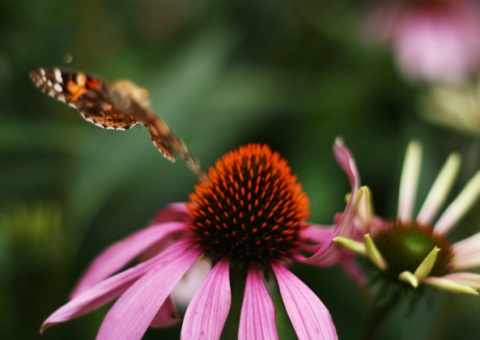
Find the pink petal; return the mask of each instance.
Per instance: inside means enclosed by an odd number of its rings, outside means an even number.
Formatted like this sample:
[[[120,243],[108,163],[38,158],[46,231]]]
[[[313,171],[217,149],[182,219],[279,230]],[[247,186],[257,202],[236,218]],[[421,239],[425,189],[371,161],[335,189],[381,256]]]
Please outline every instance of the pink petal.
[[[275,312],[274,305],[265,286],[263,279],[257,269],[251,265],[247,277],[245,290],[241,313],[238,338],[241,340],[258,339],[278,339],[278,337],[275,320]]]
[[[413,80],[423,79],[432,82],[461,82],[478,72],[480,52],[480,42],[477,38],[480,34],[480,7],[477,0],[448,0],[446,1],[437,1],[436,5],[415,3],[404,3],[397,1],[378,1],[370,11],[370,15],[367,22],[368,26],[367,37],[392,43],[400,69],[405,75]]]
[[[150,224],[157,224],[167,222],[172,222],[176,221],[179,222],[183,222],[186,215],[188,211],[187,207],[185,203],[175,203],[167,206],[166,208],[162,209],[155,215]]]
[[[340,263],[345,272],[350,276],[359,287],[365,287],[367,282],[367,280],[364,274],[357,263],[356,263],[354,259],[352,259]]]
[[[351,196],[343,213],[337,215],[333,232],[328,240],[328,230],[318,234],[316,238],[323,238],[321,246],[311,257],[301,262],[303,262],[318,266],[325,267],[330,266],[340,261],[344,261],[353,256],[351,252],[333,242],[333,238],[337,236],[341,236],[355,239],[359,237],[360,231],[354,227],[353,221],[355,216],[355,203],[360,183],[360,180],[355,162],[349,150],[345,147],[340,139],[336,139],[334,151],[337,161],[348,177],[351,187],[352,192]],[[313,230],[308,231],[309,234],[315,231]]]
[[[222,260],[216,264],[199,289],[188,307],[185,315],[181,333],[181,339],[219,339],[230,309],[231,301],[231,294],[229,276],[229,262],[226,260]]]
[[[343,144],[341,140],[337,139],[334,148],[334,150],[337,161],[348,177],[351,187],[351,196],[343,213],[338,215],[339,219],[335,222],[336,226],[334,233],[334,237],[339,236],[354,238],[358,232],[358,231],[353,228],[353,219],[355,216],[355,204],[360,183],[360,179],[354,159],[349,150]],[[332,243],[331,247],[338,248],[336,244]]]
[[[171,297],[168,297],[159,310],[151,322],[150,327],[157,328],[168,327],[176,324],[180,321],[180,317],[178,316],[176,308]]]
[[[399,66],[407,76],[413,79],[423,79],[433,82],[443,82],[460,83],[478,70],[480,50],[478,38],[480,31],[478,5],[468,1],[461,1],[457,0],[444,7],[442,11],[426,8],[417,9],[413,8],[406,12],[398,23],[393,42]]]
[[[471,287],[475,289],[480,289],[480,274],[467,272],[457,272],[459,273],[454,273],[443,276],[442,278],[454,281],[458,283],[466,285]]]
[[[318,250],[310,257],[306,258],[299,255],[295,256],[297,261],[321,267],[328,267],[340,262],[343,262],[348,260],[355,256],[353,252],[337,244],[332,240],[337,236],[343,236],[352,239],[359,239],[360,231],[354,228],[353,219],[353,207],[352,207],[352,212],[343,215],[344,218],[340,219],[340,224],[336,226],[328,231],[324,231],[318,234],[316,237],[319,241],[323,237],[323,243],[320,243],[320,247],[317,247]],[[316,225],[312,225],[313,228],[319,228]],[[311,230],[308,234],[312,234]],[[349,229],[344,227],[349,226]]]
[[[91,264],[79,281],[71,294],[71,298],[74,298],[87,289],[106,278],[120,269],[128,263],[143,251],[153,244],[173,233],[185,230],[185,223],[173,222],[160,224],[143,229],[112,245],[102,252]]]
[[[117,301],[109,311],[106,316],[97,335],[97,339],[141,339],[150,324],[176,284],[192,264],[200,255],[200,251],[196,249],[185,249],[185,247],[176,252],[176,257],[168,261],[157,262],[157,265],[133,284]]]
[[[103,281],[83,292],[53,313],[42,325],[41,332],[53,325],[58,323],[65,322],[87,313],[105,304],[124,292],[133,282],[156,266],[166,264],[179,258],[179,253],[184,253],[191,243],[186,241],[179,241],[168,248],[163,252],[150,260],[142,263],[134,267],[113,276]]]
[[[338,339],[332,319],[329,312],[317,296],[301,281],[294,275],[281,265],[275,264],[271,264],[275,274],[286,309],[297,335],[299,339],[316,339],[331,340]]]
[[[477,234],[458,242],[453,245],[453,251],[454,255],[452,261],[452,265],[454,269],[465,269],[480,266],[480,233]]]
[[[333,238],[334,226],[327,226],[311,224],[305,229],[301,233],[301,238],[306,241],[302,243],[302,249],[306,250],[310,252],[316,252],[326,243],[331,242],[332,238]],[[305,258],[303,255],[299,254],[303,259]]]
[[[353,192],[357,190],[360,184],[360,179],[356,165],[355,161],[348,148],[344,146],[343,141],[338,138],[335,142],[334,149],[334,154],[338,163],[343,170],[346,174],[349,180],[352,191]]]

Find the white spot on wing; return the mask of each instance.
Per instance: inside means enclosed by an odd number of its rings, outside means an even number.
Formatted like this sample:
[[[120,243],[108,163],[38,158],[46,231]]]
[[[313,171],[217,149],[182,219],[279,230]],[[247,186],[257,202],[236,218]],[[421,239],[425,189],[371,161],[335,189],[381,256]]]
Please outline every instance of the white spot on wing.
[[[63,92],[63,89],[61,85],[57,83],[56,85],[55,83],[53,87],[55,91],[60,93]]]
[[[59,84],[63,83],[63,80],[61,72],[58,68],[56,68],[52,71],[54,72],[55,79]]]
[[[86,75],[82,73],[78,72],[80,73],[77,73],[76,79],[76,83],[80,86],[85,86],[87,79]]]

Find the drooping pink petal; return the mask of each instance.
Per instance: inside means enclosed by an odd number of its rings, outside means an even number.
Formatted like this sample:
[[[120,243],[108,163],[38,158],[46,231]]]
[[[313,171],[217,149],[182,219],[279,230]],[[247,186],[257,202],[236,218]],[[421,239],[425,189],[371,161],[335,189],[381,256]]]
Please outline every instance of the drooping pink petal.
[[[231,303],[231,295],[229,275],[229,262],[226,260],[220,260],[213,268],[195,295],[187,309],[182,327],[181,338],[186,340],[195,339],[219,339],[224,325],[228,315]]]
[[[176,260],[192,244],[188,241],[179,241],[169,247],[163,252],[155,257],[134,267],[113,276],[99,283],[83,292],[53,313],[42,325],[41,332],[53,325],[58,323],[65,322],[87,313],[103,305],[112,300],[121,294],[140,277],[156,266],[162,265]]]
[[[343,169],[349,180],[351,188],[351,196],[343,213],[338,215],[338,221],[335,222],[336,226],[334,233],[334,237],[338,236],[342,236],[351,238],[355,238],[358,231],[353,229],[352,223],[356,213],[355,210],[355,206],[360,183],[360,179],[355,161],[348,148],[346,148],[341,140],[337,139],[334,146],[334,154],[341,168]],[[336,243],[331,245],[336,248]]]
[[[356,263],[354,259],[352,257],[352,259],[345,261],[341,262],[340,264],[344,270],[356,283],[359,287],[363,287],[367,284],[367,280],[364,274],[357,263]]]
[[[349,180],[352,192],[358,189],[360,185],[360,179],[356,165],[354,159],[349,150],[343,143],[341,139],[337,138],[334,145],[334,154],[338,163],[343,170],[346,174]]]
[[[336,237],[340,228],[336,226],[328,228],[323,228],[322,226],[312,225],[310,227],[301,233],[301,236],[318,244],[314,245],[302,244],[303,249],[316,252],[313,255],[307,258],[302,253],[295,254],[295,259],[300,262],[322,267],[328,267],[332,265],[351,258],[354,254],[345,248],[340,246],[333,241],[333,238]]]
[[[273,340],[278,338],[275,320],[275,311],[273,302],[266,288],[263,280],[260,274],[256,268],[251,266],[248,272],[246,283],[244,296],[241,313],[238,338],[241,340],[259,339]]]
[[[271,264],[277,279],[283,301],[286,309],[296,333],[299,339],[314,339],[333,340],[338,338],[336,332],[330,313],[317,296],[301,281],[284,267],[278,264]]]
[[[312,229],[306,231],[315,237],[313,233],[317,233],[316,237],[323,238],[323,242],[318,250],[310,258],[301,261],[303,262],[323,267],[330,266],[340,261],[345,260],[353,254],[333,241],[333,237],[340,236],[356,239],[359,235],[360,231],[353,227],[353,222],[355,215],[355,204],[357,199],[357,195],[360,183],[360,180],[355,162],[349,150],[344,145],[341,139],[337,139],[334,146],[334,153],[337,161],[348,177],[352,190],[350,198],[344,211],[342,214],[338,214],[335,223],[332,235],[328,235],[328,231],[319,232],[319,230]],[[330,240],[326,239],[326,236],[330,236]]]
[[[458,242],[453,245],[453,254],[452,265],[454,269],[465,269],[480,266],[480,232],[470,237]]]
[[[176,308],[171,297],[168,297],[159,310],[155,316],[150,324],[150,327],[155,328],[169,327],[176,324],[180,321],[180,317],[178,316]]]
[[[334,226],[327,226],[311,224],[308,227],[301,231],[301,238],[305,240],[301,245],[304,250],[308,251],[313,253],[317,251],[325,244],[329,242],[333,239]],[[299,258],[306,259],[303,255],[299,253]]]
[[[194,248],[190,249],[184,249],[181,252],[177,251],[175,258],[168,262],[164,261],[160,263],[139,279],[120,297],[107,314],[100,328],[97,339],[101,340],[106,339],[126,340],[135,339],[141,339],[150,324],[176,284],[192,264],[200,255],[200,251]]]
[[[173,233],[185,230],[185,223],[175,222],[165,223],[146,228],[134,233],[126,238],[112,245],[102,252],[90,265],[79,281],[71,294],[71,298],[74,298],[87,289],[106,278],[120,269],[142,252],[153,244]]]
[[[188,210],[186,204],[182,202],[183,203],[176,203],[168,205],[167,207],[158,211],[151,221],[151,224],[157,224],[167,222],[172,222],[176,221],[179,222],[183,222]]]

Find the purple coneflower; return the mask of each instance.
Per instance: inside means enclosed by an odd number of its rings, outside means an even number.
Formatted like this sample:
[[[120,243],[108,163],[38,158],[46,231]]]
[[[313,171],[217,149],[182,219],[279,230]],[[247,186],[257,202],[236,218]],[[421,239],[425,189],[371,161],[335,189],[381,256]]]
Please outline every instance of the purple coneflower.
[[[168,326],[178,321],[175,307],[170,296],[173,289],[197,259],[208,259],[213,267],[187,306],[181,332],[182,339],[219,339],[231,306],[230,272],[245,273],[246,279],[238,333],[239,339],[278,339],[275,321],[275,309],[265,285],[265,278],[275,277],[288,315],[298,337],[304,339],[337,339],[337,334],[329,312],[320,300],[308,287],[285,267],[293,261],[305,262],[307,258],[299,252],[317,252],[315,265],[330,265],[342,259],[340,254],[330,254],[325,262],[321,260],[321,249],[332,251],[332,232],[349,229],[344,224],[351,220],[353,205],[349,204],[337,225],[333,228],[326,229],[306,223],[309,213],[308,199],[301,189],[285,160],[266,146],[252,144],[226,154],[203,176],[190,197],[190,202],[172,205],[157,215],[152,225],[107,248],[91,265],[75,289],[70,301],[51,315],[43,324],[42,330],[58,323],[67,321],[91,311],[119,297],[104,319],[98,334],[99,339],[140,339],[149,327]],[[347,149],[338,141],[334,149],[338,161],[353,183],[357,183],[355,166]],[[135,266],[113,275],[130,261],[147,252],[147,259]],[[349,236],[348,232],[339,234]]]
[[[448,159],[432,187],[417,217],[413,217],[413,210],[421,165],[422,148],[417,142],[412,142],[407,149],[400,185],[398,216],[396,220],[386,220],[372,214],[369,190],[361,187],[357,202],[359,228],[364,230],[364,241],[360,242],[342,237],[334,239],[339,243],[351,250],[368,257],[389,282],[399,283],[402,287],[418,288],[427,285],[454,292],[477,295],[480,288],[480,275],[465,270],[480,266],[480,232],[453,245],[445,236],[474,204],[480,193],[480,171],[473,177],[457,197],[433,224],[433,220],[444,202],[453,183],[460,164],[460,157],[453,153]]]
[[[400,70],[409,78],[413,80],[423,80],[431,82],[441,82],[458,83],[478,73],[480,66],[480,3],[476,0],[397,0],[393,1],[381,1],[371,9],[368,25],[370,29],[367,34],[371,37],[390,42],[394,51]]]

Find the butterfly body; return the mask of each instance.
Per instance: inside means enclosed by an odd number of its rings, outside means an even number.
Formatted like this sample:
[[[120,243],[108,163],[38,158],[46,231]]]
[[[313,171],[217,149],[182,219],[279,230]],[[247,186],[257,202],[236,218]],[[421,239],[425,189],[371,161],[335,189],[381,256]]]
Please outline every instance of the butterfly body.
[[[186,147],[170,130],[167,125],[152,112],[148,106],[148,91],[127,80],[122,80],[111,83],[102,79],[79,72],[67,71],[56,68],[48,69],[40,68],[30,72],[30,77],[38,88],[46,94],[78,110],[84,119],[102,128],[117,130],[128,130],[139,122],[148,128],[153,142],[163,156],[172,161],[176,159],[176,151],[180,154],[190,168],[198,175],[204,174],[197,159],[190,153]]]

